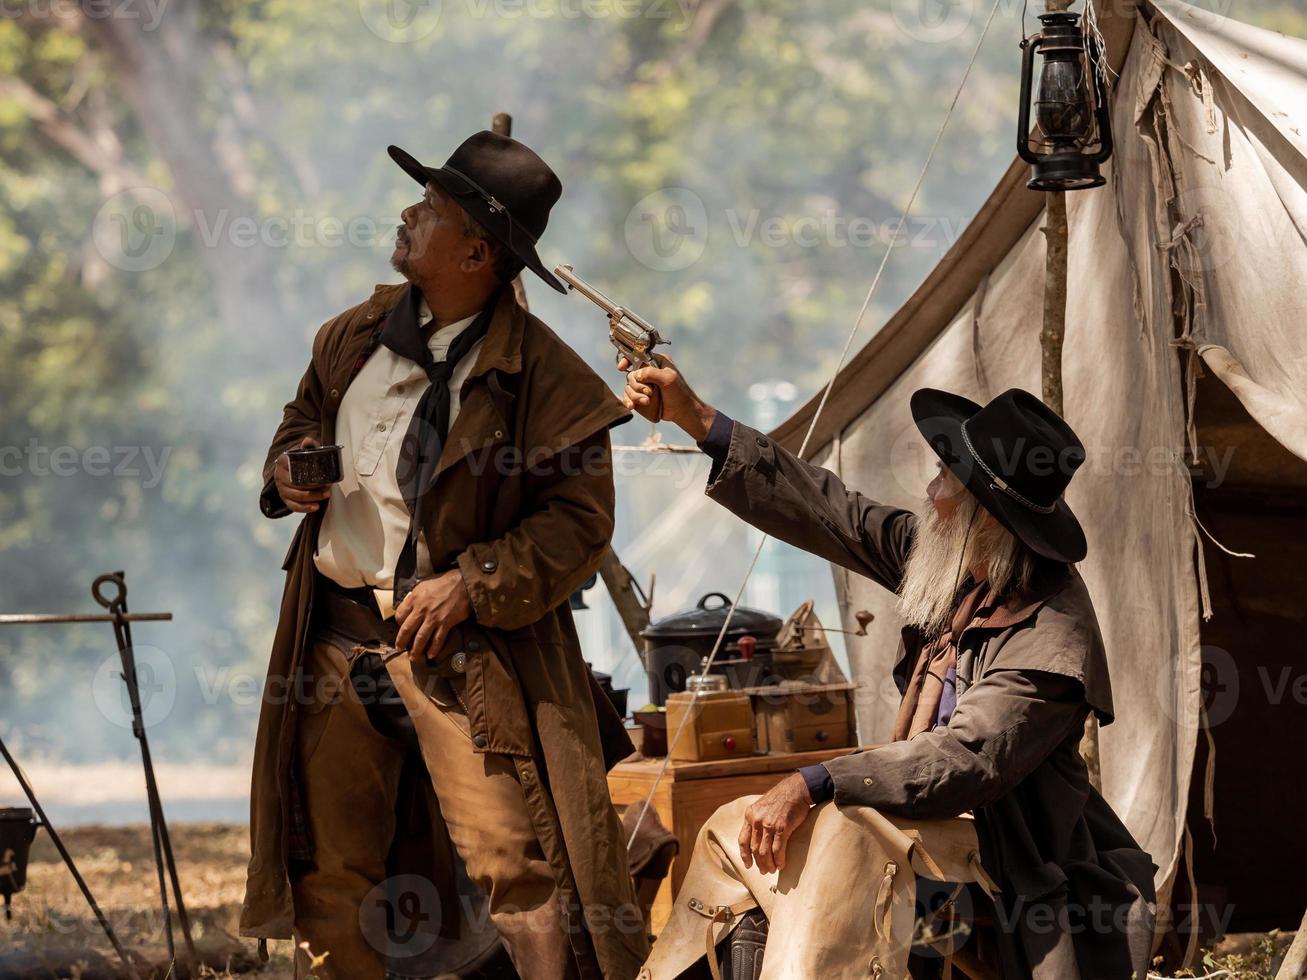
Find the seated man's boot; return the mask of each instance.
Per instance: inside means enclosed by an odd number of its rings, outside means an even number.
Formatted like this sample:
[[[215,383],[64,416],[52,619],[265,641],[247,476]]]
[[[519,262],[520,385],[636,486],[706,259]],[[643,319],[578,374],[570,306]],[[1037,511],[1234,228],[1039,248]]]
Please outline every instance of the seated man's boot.
[[[721,980],[758,980],[761,974],[763,959],[768,932],[768,920],[762,910],[756,908],[740,916],[740,920],[724,942],[719,944],[718,951]]]

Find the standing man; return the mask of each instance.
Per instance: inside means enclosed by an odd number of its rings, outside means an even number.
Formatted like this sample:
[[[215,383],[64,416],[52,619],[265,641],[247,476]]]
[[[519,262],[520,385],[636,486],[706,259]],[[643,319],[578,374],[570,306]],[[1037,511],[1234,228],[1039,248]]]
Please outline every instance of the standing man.
[[[332,980],[381,980],[385,972],[386,914],[435,919],[444,937],[458,934],[457,902],[450,888],[451,845],[487,896],[490,915],[523,978],[632,977],[648,949],[604,772],[633,748],[582,658],[566,598],[596,569],[613,529],[614,495],[608,429],[630,415],[599,378],[548,327],[517,304],[511,282],[524,266],[563,292],[535,251],[562,185],[542,159],[519,141],[485,131],[466,140],[441,168],[428,167],[393,145],[389,156],[423,188],[423,199],[402,213],[391,264],[408,282],[377,287],[370,299],[327,322],[315,337],[311,361],[266,458],[261,508],[268,517],[304,514],[283,567],[288,573],[258,729],[252,793],[252,852],[241,929],[245,936],[294,938],[323,960],[313,971]],[[337,484],[307,488],[291,485],[286,450],[339,443],[344,476]],[[420,874],[441,900],[417,916],[387,894],[384,882],[401,871]],[[417,758],[426,764],[418,799],[432,794],[439,809],[401,806]],[[385,662],[359,645],[380,642],[408,653]]]

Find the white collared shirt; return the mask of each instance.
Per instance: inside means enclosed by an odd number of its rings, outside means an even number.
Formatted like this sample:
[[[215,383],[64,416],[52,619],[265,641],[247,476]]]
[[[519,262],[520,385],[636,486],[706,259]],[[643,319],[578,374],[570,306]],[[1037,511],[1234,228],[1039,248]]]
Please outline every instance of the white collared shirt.
[[[342,481],[333,484],[321,525],[315,562],[318,571],[344,587],[373,586],[383,617],[393,615],[393,579],[395,566],[408,533],[410,518],[396,475],[400,447],[418,402],[430,383],[422,367],[379,344],[344,393],[335,425],[336,442],[342,446]],[[460,391],[475,363],[484,339],[478,341],[456,366],[450,379],[450,430],[460,410]],[[473,323],[475,315],[435,330],[427,344],[436,362],[444,361],[454,340]],[[425,540],[419,535],[417,550],[417,575],[424,578],[433,572]],[[419,327],[424,327],[433,317],[424,298],[419,306]]]

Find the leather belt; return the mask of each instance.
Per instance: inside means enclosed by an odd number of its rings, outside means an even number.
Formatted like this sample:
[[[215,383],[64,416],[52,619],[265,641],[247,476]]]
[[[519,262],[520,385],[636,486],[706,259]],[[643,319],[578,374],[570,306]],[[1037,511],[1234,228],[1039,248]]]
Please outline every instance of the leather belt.
[[[374,640],[393,645],[398,629],[395,619],[381,619],[373,591],[368,587],[349,588],[342,586],[320,573],[315,573],[314,628],[327,627],[361,644]]]

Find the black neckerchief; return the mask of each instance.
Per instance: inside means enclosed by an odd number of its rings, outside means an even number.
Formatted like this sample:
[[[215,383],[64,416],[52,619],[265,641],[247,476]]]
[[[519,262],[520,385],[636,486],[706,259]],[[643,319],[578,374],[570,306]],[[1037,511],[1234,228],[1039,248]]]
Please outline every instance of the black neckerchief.
[[[433,485],[444,442],[450,425],[451,403],[449,380],[458,364],[487,332],[500,294],[495,294],[473,322],[454,339],[443,361],[435,361],[418,321],[422,294],[416,285],[410,285],[400,303],[390,312],[380,330],[379,342],[399,356],[419,364],[431,382],[417,405],[401,445],[396,471],[397,481],[411,518],[408,533],[394,570],[394,602],[396,609],[416,583],[417,543],[421,529],[419,501]]]

